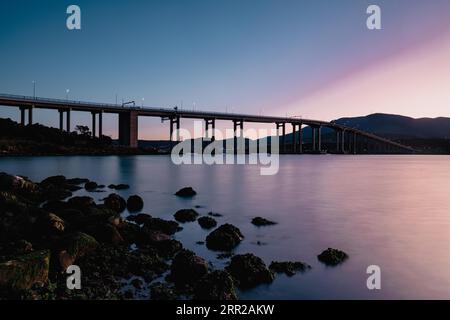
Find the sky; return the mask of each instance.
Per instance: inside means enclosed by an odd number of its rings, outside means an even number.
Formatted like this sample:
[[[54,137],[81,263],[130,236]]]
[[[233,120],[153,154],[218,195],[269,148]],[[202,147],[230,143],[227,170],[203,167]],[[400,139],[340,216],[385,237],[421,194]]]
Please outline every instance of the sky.
[[[295,116],[325,120],[382,112],[418,117],[450,116],[450,1],[444,0],[158,0],[99,1],[1,0],[0,8],[0,93],[32,95],[35,80],[37,97],[66,98],[66,89],[70,90],[69,99],[112,103],[131,100],[148,106],[262,114],[266,115]],[[139,139],[167,139],[169,126],[159,119],[139,118]],[[367,8],[371,3],[381,7],[382,30],[369,30],[366,26]],[[66,7],[76,3],[81,9],[81,30],[68,30],[66,26]],[[58,113],[40,109],[34,116],[37,122],[57,127]],[[117,137],[117,116],[105,115],[104,134]],[[72,116],[72,124],[90,125],[90,113],[77,113]],[[0,116],[18,120],[19,111],[14,108],[0,108]],[[192,121],[183,120],[182,127],[192,128]],[[230,123],[220,123],[219,127],[232,127]]]

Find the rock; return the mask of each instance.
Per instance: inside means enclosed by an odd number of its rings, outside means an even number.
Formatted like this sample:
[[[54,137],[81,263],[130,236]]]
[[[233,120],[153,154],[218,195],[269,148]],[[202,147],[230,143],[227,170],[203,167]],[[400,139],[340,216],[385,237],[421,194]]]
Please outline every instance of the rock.
[[[266,266],[262,259],[252,254],[244,254],[242,255],[234,255],[231,259],[230,265],[226,268],[230,273],[238,282],[239,288],[244,289],[248,289],[264,283],[271,283],[274,278],[272,273]]]
[[[337,249],[329,248],[328,249],[324,251],[319,255],[318,256],[318,260],[325,264],[329,266],[335,266],[345,261],[348,257],[348,255],[344,252]]]
[[[95,206],[95,202],[93,198],[92,197],[84,196],[76,196],[74,197],[69,199],[67,202],[69,206],[69,207],[77,209],[82,210],[82,211],[94,206]]]
[[[214,217],[222,217],[223,215],[218,213],[210,212],[209,211],[208,215]]]
[[[244,237],[238,228],[230,224],[225,224],[210,233],[206,238],[206,244],[209,249],[214,250],[223,251],[227,251],[231,250],[237,246],[241,242]]]
[[[311,266],[302,262],[282,262],[272,261],[272,262],[269,267],[269,268],[272,272],[279,273],[284,273],[288,276],[292,276],[295,275],[298,271],[300,272],[304,272],[312,268],[311,267]]]
[[[66,249],[60,252],[59,257],[60,264],[63,270],[66,270],[68,266],[72,265],[78,259],[83,257],[97,249],[99,245],[97,241],[91,236],[81,232],[76,233],[71,235],[64,239]]]
[[[196,244],[199,245],[203,245],[206,243],[203,241],[197,241]]]
[[[199,215],[195,210],[191,209],[180,209],[182,210],[178,210],[174,215],[175,219],[176,220],[183,223],[195,221],[198,215]]]
[[[256,217],[252,219],[252,224],[254,224],[256,226],[264,226],[273,225],[277,224],[277,223],[266,219],[261,217]]]
[[[187,284],[193,284],[208,272],[208,265],[206,261],[202,258],[198,256],[193,252],[188,250],[183,249],[177,254],[173,260],[171,268],[170,279],[172,281],[178,286],[183,286]]]
[[[108,223],[90,228],[86,229],[92,232],[89,233],[93,234],[98,241],[110,244],[117,245],[121,244],[125,241],[119,232],[116,227]]]
[[[52,234],[59,234],[64,232],[65,230],[66,224],[63,219],[62,219],[58,216],[52,213],[46,213],[46,214],[40,217],[39,218],[37,222],[42,232]]]
[[[196,195],[197,194],[195,190],[191,187],[185,187],[176,192],[175,195],[182,197],[192,197]]]
[[[217,226],[217,221],[214,219],[210,217],[204,216],[205,217],[200,217],[198,220],[199,225],[203,228],[205,229],[209,229],[213,228]]]
[[[0,174],[0,191],[15,191],[23,193],[33,192],[37,190],[37,185],[29,180],[23,177],[10,175],[6,173],[2,172]]]
[[[157,250],[158,251],[158,255],[165,258],[171,258],[177,253],[183,249],[182,243],[178,241],[173,239],[167,239],[169,240],[164,240],[154,243],[153,245]]]
[[[126,201],[120,196],[117,194],[111,194],[106,198],[104,200],[104,204],[106,207],[119,213],[124,211],[127,205]]]
[[[131,215],[126,218],[127,220],[135,222],[137,224],[141,225],[147,222],[150,222],[152,218],[151,215],[145,214],[146,213],[142,213],[135,215]]]
[[[194,288],[194,300],[214,300],[218,301],[225,300],[236,300],[237,298],[236,294],[233,280],[228,272],[223,270],[216,270],[202,277],[197,283]]]
[[[84,188],[88,191],[92,191],[98,188],[98,184],[96,182],[90,181],[85,183]]]
[[[108,187],[108,188],[118,190],[123,190],[128,189],[131,187],[127,184],[120,184],[116,185],[114,184],[110,184]]]
[[[43,284],[47,282],[48,278],[50,259],[50,251],[46,250],[32,252],[21,256],[20,256],[8,261],[0,263],[0,287],[3,287],[15,290],[24,290],[29,289],[36,284]]]
[[[159,301],[163,300],[164,301],[173,300],[177,299],[177,297],[174,292],[167,284],[158,282],[151,285],[150,290],[151,299]]]
[[[67,202],[59,200],[51,200],[42,205],[42,208],[50,212],[53,212],[60,213],[60,212],[69,208],[69,204]]]
[[[78,178],[74,178],[70,179],[67,179],[66,182],[67,184],[78,185],[84,184],[90,181],[88,180],[90,179]]]
[[[172,235],[177,232],[181,230],[178,223],[174,221],[165,220],[158,218],[152,218],[148,221],[144,221],[144,227],[153,230],[157,230],[167,234]]]
[[[58,186],[62,185],[66,183],[66,177],[62,175],[58,175],[56,176],[52,176],[47,178],[40,182],[40,185],[43,186],[50,185],[54,185]]]
[[[137,195],[133,195],[129,197],[127,201],[127,209],[131,212],[135,212],[140,211],[143,209],[144,203],[143,199],[139,196]]]

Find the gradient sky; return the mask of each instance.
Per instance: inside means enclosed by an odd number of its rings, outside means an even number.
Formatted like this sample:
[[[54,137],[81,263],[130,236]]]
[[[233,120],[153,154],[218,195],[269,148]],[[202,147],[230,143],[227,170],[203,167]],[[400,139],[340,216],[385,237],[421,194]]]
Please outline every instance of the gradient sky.
[[[179,107],[221,111],[296,116],[329,120],[341,117],[365,115],[376,112],[396,113],[416,117],[450,116],[450,1],[446,0],[309,0],[207,0],[97,1],[5,0],[0,2],[0,93],[32,95],[32,80],[36,81],[37,96],[65,98],[65,89],[70,88],[69,99],[108,102],[130,100],[143,101],[148,106]],[[161,124],[159,119],[140,119],[140,138],[167,138],[167,124]],[[366,9],[369,4],[378,4],[382,10],[382,30],[372,32],[366,28]],[[66,30],[66,7],[71,4],[80,5],[82,14],[82,31]],[[35,121],[56,127],[58,117],[57,112],[41,110],[36,112]],[[104,132],[115,137],[117,116],[106,115]],[[90,114],[76,113],[72,124],[90,124]],[[18,119],[18,110],[1,108],[0,116]],[[191,126],[191,121],[184,121],[185,126]]]

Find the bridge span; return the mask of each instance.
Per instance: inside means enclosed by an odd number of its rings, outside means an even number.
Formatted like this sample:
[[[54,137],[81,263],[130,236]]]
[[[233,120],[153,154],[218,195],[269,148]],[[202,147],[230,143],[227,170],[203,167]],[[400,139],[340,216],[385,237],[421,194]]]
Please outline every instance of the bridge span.
[[[227,120],[233,122],[235,137],[242,134],[244,123],[248,122],[259,123],[273,123],[276,127],[281,139],[280,147],[282,152],[286,152],[287,148],[286,137],[286,125],[292,125],[293,139],[291,146],[291,153],[302,153],[304,144],[302,129],[304,125],[310,127],[312,133],[311,152],[322,152],[322,128],[330,128],[336,133],[335,140],[335,153],[359,153],[370,152],[397,153],[410,153],[416,151],[412,148],[402,144],[361,130],[332,122],[310,119],[245,114],[187,110],[179,109],[139,107],[130,107],[122,105],[46,98],[4,94],[0,94],[0,106],[17,107],[20,111],[20,123],[24,125],[33,123],[33,110],[38,108],[45,109],[53,109],[59,111],[59,130],[64,130],[71,131],[71,111],[91,112],[92,118],[92,125],[91,129],[93,136],[102,136],[103,113],[111,113],[118,114],[118,135],[120,144],[132,147],[137,147],[138,139],[138,120],[139,116],[156,117],[170,121],[170,139],[172,140],[174,129],[180,129],[180,119],[185,118],[204,120],[206,129],[212,128],[212,141],[214,138],[215,120]]]

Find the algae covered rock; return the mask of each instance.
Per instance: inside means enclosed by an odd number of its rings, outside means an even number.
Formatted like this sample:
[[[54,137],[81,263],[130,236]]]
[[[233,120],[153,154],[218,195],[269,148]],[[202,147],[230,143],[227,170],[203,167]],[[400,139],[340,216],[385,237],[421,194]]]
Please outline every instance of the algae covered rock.
[[[241,242],[244,237],[241,232],[238,228],[230,224],[224,224],[209,234],[206,239],[206,244],[209,249],[214,250],[223,251],[227,251],[231,250],[237,246]]]
[[[239,288],[245,289],[252,288],[258,285],[265,283],[271,283],[274,278],[272,273],[266,266],[262,259],[252,254],[248,253],[249,254],[238,255],[232,256],[230,264],[226,269],[238,282]]]
[[[23,290],[31,288],[34,284],[43,284],[47,282],[48,278],[50,259],[50,251],[46,250],[42,250],[29,253],[15,258],[11,260],[0,263],[0,287],[3,287],[15,290]]]
[[[197,283],[194,288],[194,299],[199,300],[236,300],[237,298],[235,290],[234,282],[232,278],[228,272],[223,270],[217,270],[203,276]]]

